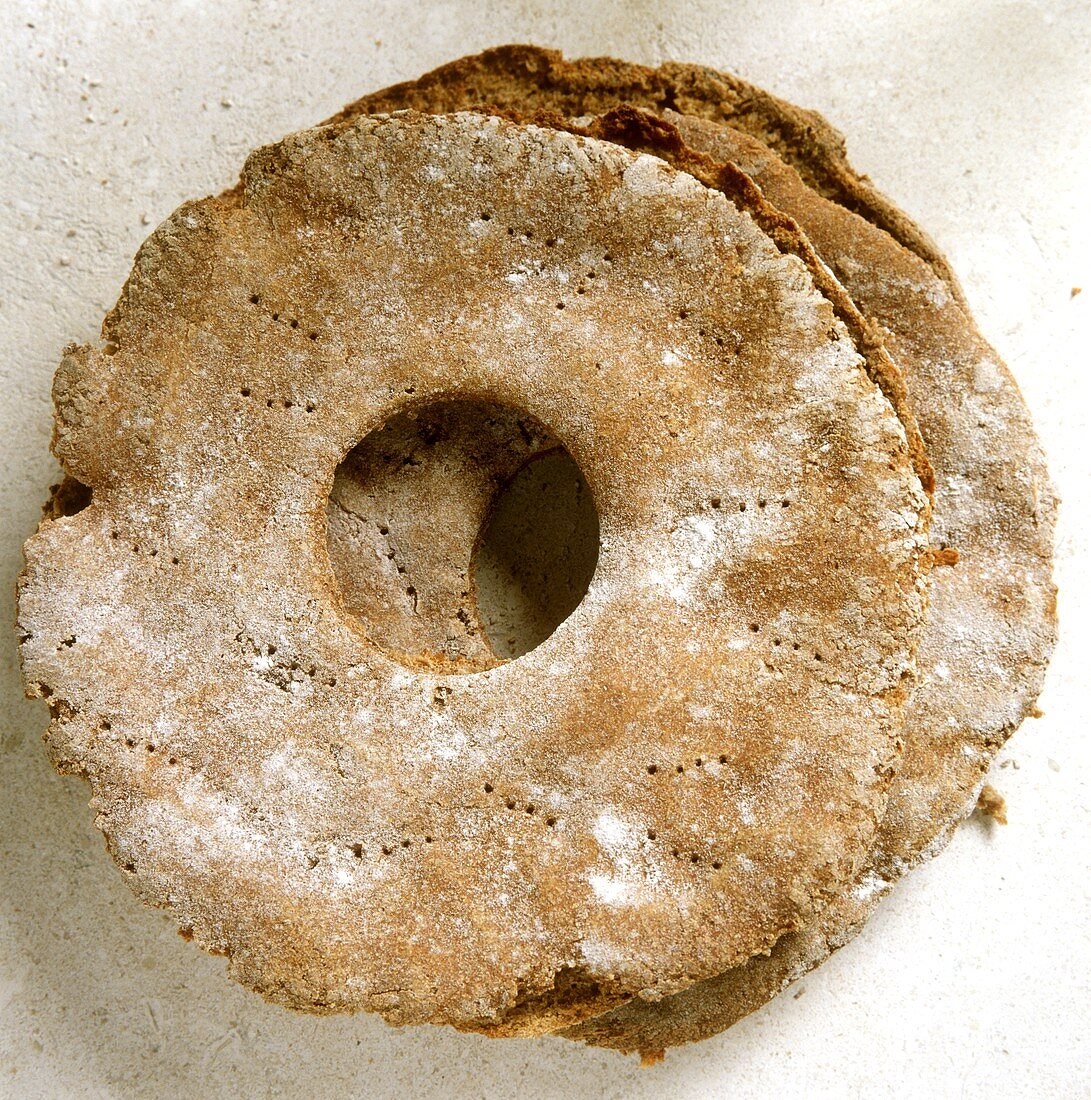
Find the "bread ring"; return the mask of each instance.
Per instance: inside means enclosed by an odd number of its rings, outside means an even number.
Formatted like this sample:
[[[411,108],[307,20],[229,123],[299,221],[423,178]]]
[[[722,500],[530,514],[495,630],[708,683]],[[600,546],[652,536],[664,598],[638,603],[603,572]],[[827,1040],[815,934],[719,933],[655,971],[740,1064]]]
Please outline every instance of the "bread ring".
[[[89,507],[45,523],[27,545],[19,613],[27,687],[50,698],[54,762],[87,777],[110,849],[144,899],[171,907],[187,935],[229,957],[232,975],[280,1003],[320,1011],[370,1008],[394,1022],[497,1022],[520,997],[574,976],[619,998],[712,976],[766,948],[810,915],[855,872],[881,815],[923,600],[925,501],[899,420],[863,371],[856,349],[797,259],[784,256],[722,196],[655,159],[595,141],[470,115],[436,118],[409,114],[298,134],[252,156],[234,193],[181,207],[143,246],[99,348],[70,348],[55,378],[56,452],[69,475],[92,489]],[[368,634],[344,607],[326,551],[325,503],[342,456],[400,410],[457,396],[524,409],[562,439],[591,485],[601,524],[600,562],[584,601],[549,640],[522,658],[464,677],[420,668]]]
[[[620,1049],[652,1051],[709,1037],[745,1016],[851,939],[902,875],[942,850],[974,807],[993,756],[1035,706],[1056,637],[1056,590],[1051,573],[1056,502],[1040,444],[1017,384],[948,284],[922,259],[901,246],[884,231],[813,191],[769,149],[751,136],[701,119],[669,115],[693,147],[743,163],[767,195],[803,225],[816,248],[850,289],[860,308],[885,325],[888,345],[904,369],[909,394],[925,434],[937,478],[932,536],[940,564],[932,573],[928,620],[918,657],[919,680],[906,710],[905,747],[873,854],[853,887],[835,900],[814,923],[780,941],[771,954],[656,1004],[634,1002],[570,1030],[568,1037]]]
[[[933,573],[931,609],[919,657],[921,680],[907,710],[905,752],[873,855],[854,888],[843,894],[812,926],[785,938],[767,958],[654,1003],[635,1002],[568,1032],[569,1037],[620,1049],[649,1051],[710,1036],[759,1006],[850,938],[893,883],[908,869],[940,850],[973,806],[992,755],[1027,715],[1033,713],[1056,634],[1055,591],[1051,573],[1055,500],[1040,446],[1017,384],[973,324],[952,269],[926,234],[848,165],[842,137],[819,115],[788,104],[732,75],[681,62],[652,69],[608,58],[565,61],[557,51],[513,45],[462,59],[413,81],[366,96],[335,116],[342,121],[367,111],[397,109],[452,110],[483,102],[524,114],[545,108],[574,115],[605,112],[624,102],[657,111],[679,129],[690,148],[743,168],[779,208],[795,218],[862,310],[885,330],[887,344],[905,374],[910,404],[919,419],[936,474],[934,537],[942,565]]]

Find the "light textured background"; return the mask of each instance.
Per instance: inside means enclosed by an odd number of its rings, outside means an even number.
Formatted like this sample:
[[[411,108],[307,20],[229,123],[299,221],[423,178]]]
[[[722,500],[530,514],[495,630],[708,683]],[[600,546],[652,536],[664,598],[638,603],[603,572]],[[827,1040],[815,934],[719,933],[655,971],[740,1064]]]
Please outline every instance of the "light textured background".
[[[425,1096],[614,1097],[767,1096],[1086,1096],[1091,1093],[1088,784],[1089,587],[1091,298],[1091,9],[1086,2],[1003,3],[998,0],[705,3],[656,2],[348,3],[5,0],[0,11],[0,584],[5,607],[54,465],[48,454],[50,377],[66,339],[93,340],[142,238],[183,199],[228,185],[249,148],[323,117],[354,96],[487,45],[515,39],[650,62],[679,57],[733,69],[794,101],[820,109],[848,135],[853,160],[933,233],[959,270],[983,327],[1016,373],[1036,417],[1064,503],[1057,547],[1063,636],[1042,701],[1046,718],[1026,725],[1003,755],[993,778],[1011,804],[1007,829],[971,820],[944,856],[904,881],[859,939],[787,995],[717,1039],[673,1053],[656,1069],[557,1040],[493,1042],[433,1029],[392,1031],[376,1019],[309,1019],[269,1006],[224,979],[223,964],[182,943],[167,917],[141,909],[111,865],[92,826],[83,784],[53,775],[40,744],[46,708],[21,700],[13,638],[0,632],[0,1091],[14,1097]]]

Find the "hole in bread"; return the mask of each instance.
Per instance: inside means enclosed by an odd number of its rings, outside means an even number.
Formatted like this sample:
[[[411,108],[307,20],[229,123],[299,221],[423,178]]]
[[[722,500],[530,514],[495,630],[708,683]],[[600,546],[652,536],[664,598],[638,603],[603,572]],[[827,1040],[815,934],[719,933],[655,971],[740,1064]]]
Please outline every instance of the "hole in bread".
[[[60,484],[51,487],[51,497],[49,507],[54,517],[66,517],[75,515],[87,508],[92,503],[92,489],[73,477],[66,475]]]
[[[588,589],[597,563],[599,548],[599,523],[591,493],[575,461],[563,447],[532,458],[499,494],[482,532],[472,564],[479,611],[491,646],[501,656],[514,659],[541,644],[575,610]]]
[[[371,639],[403,664],[460,673],[480,671],[525,654],[543,642],[574,611],[589,587],[599,554],[599,521],[590,490],[571,455],[546,427],[519,410],[491,402],[450,399],[400,413],[357,445],[338,466],[327,507],[327,546],[342,606],[361,623]]]

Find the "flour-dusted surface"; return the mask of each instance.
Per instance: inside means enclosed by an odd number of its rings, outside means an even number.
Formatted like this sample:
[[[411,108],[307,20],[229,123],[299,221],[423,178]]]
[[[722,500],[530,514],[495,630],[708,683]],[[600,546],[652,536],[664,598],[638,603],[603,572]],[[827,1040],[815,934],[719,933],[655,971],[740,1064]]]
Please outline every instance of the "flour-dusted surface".
[[[949,288],[927,263],[881,230],[812,191],[761,142],[730,127],[667,112],[693,146],[741,164],[771,200],[798,219],[823,257],[849,287],[860,309],[879,323],[904,375],[937,481],[931,541],[939,553],[955,551],[958,561],[941,561],[931,578],[929,615],[918,663],[918,683],[906,713],[906,748],[871,860],[857,887],[835,901],[811,929],[785,938],[768,957],[651,1007],[633,1004],[573,1032],[573,1037],[651,1048],[704,1037],[738,1019],[840,947],[854,934],[892,884],[911,868],[941,851],[958,824],[970,813],[995,753],[1026,715],[1033,715],[1055,634],[1052,558],[1056,501],[1035,432],[1015,383]]]
[[[27,687],[49,701],[54,762],[90,780],[99,828],[140,896],[171,909],[184,935],[229,958],[232,975],[279,1003],[318,1011],[377,1010],[392,1022],[492,1027],[567,980],[584,992],[555,1006],[555,1024],[639,992],[659,996],[738,964],[810,918],[858,869],[883,809],[924,609],[926,499],[913,472],[903,427],[801,262],[779,250],[723,196],[654,158],[601,142],[471,114],[436,117],[408,113],[301,133],[251,155],[236,193],[180,207],[143,245],[99,346],[70,347],[54,379],[57,457],[94,495],[86,509],[46,520],[28,545],[18,618]],[[505,403],[550,426],[584,471],[600,514],[600,562],[584,601],[551,638],[523,658],[467,677],[417,666],[366,635],[340,601],[326,552],[326,500],[341,458],[392,414],[453,396]],[[640,847],[622,858],[592,824],[617,808],[639,823]]]
[[[802,999],[779,1001],[731,1032],[643,1074],[613,1058],[550,1043],[495,1044],[427,1029],[396,1034],[367,1019],[299,1020],[225,984],[220,963],[195,955],[159,916],[136,909],[87,826],[83,786],[53,777],[41,756],[41,706],[14,702],[5,723],[5,857],[0,898],[7,920],[5,1047],[12,1095],[295,1094],[479,1094],[518,1086],[524,1095],[780,1095],[784,1089],[842,1096],[847,1088],[887,1095],[911,1078],[943,1096],[985,1079],[997,1095],[1085,1092],[1079,930],[1086,903],[1079,884],[1086,862],[1079,776],[1088,584],[1075,562],[1085,549],[1087,405],[1077,372],[1087,313],[1086,240],[1074,199],[1086,191],[1086,28],[1060,7],[977,4],[939,16],[923,5],[882,12],[861,4],[834,23],[826,6],[683,7],[648,18],[586,12],[533,17],[516,10],[479,19],[460,7],[417,23],[412,9],[374,6],[364,18],[228,4],[214,12],[88,18],[65,4],[32,13],[8,11],[9,90],[10,249],[5,255],[6,379],[6,575],[12,579],[48,477],[46,383],[66,338],[92,338],[139,241],[181,198],[227,185],[242,154],[365,91],[502,39],[544,40],[574,54],[609,52],[642,60],[699,57],[822,110],[849,134],[857,162],[934,233],[955,262],[985,331],[1011,365],[1034,410],[1063,500],[1059,546],[1063,638],[1042,701],[1047,716],[1011,745],[993,779],[1010,801],[1008,830],[962,829],[949,853],[898,888],[860,939],[805,982]],[[1058,167],[1045,188],[1026,164]],[[10,650],[4,682],[13,700],[18,691]]]

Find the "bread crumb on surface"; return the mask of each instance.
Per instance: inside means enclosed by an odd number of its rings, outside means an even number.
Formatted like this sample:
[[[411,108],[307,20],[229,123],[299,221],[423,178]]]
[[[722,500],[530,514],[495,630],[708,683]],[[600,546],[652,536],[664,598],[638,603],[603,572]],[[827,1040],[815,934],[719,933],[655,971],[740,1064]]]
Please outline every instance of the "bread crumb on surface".
[[[1007,825],[1008,821],[1006,809],[1006,802],[1002,795],[990,784],[985,784],[978,797],[975,809],[1003,826]]]

